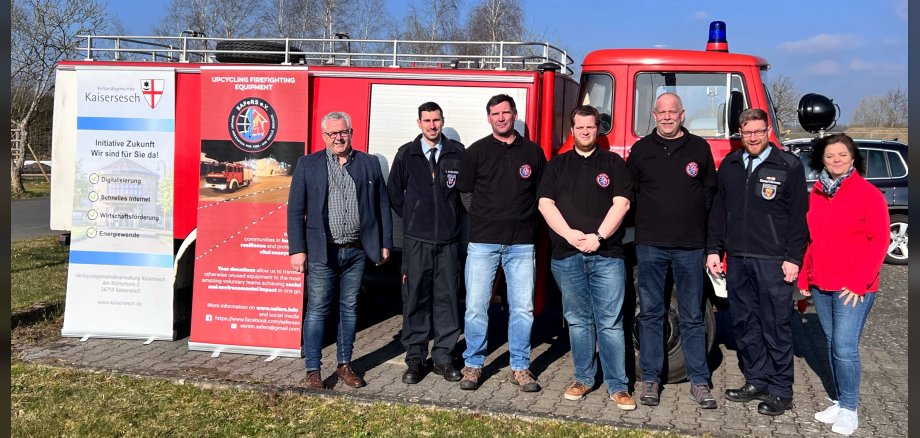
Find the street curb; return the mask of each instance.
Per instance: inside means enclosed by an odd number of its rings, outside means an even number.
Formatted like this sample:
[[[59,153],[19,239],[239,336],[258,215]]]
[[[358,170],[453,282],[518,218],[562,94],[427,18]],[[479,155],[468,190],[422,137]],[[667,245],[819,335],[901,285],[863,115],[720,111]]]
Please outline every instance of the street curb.
[[[46,319],[50,316],[63,312],[64,302],[41,302],[22,310],[16,311],[11,313],[10,328],[11,330],[21,326],[31,325],[39,321]]]

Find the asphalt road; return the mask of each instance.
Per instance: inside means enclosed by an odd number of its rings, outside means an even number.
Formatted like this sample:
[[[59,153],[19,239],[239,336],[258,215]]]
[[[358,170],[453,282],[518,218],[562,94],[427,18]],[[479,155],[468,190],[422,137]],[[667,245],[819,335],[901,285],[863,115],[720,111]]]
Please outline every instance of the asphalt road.
[[[59,232],[49,229],[50,217],[50,198],[40,198],[20,200],[15,200],[11,202],[11,241],[15,241],[35,237],[60,234]]]

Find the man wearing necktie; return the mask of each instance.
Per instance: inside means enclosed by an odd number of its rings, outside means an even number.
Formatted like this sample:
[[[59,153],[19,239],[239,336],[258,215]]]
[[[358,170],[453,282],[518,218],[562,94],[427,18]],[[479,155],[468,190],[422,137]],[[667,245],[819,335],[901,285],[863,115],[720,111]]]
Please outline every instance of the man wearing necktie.
[[[444,118],[442,108],[436,102],[427,102],[418,107],[418,123],[421,133],[412,141],[400,147],[394,159],[389,176],[388,188],[391,206],[396,214],[402,218],[404,236],[402,274],[403,322],[401,341],[405,349],[407,369],[401,378],[404,383],[415,384],[423,378],[431,333],[434,341],[431,351],[434,372],[449,381],[461,380],[461,372],[454,367],[452,353],[460,334],[458,294],[459,282],[459,241],[462,206],[456,186],[464,145],[443,135]]]
[[[717,275],[722,274],[721,253],[726,252],[727,286],[734,334],[738,347],[739,364],[746,381],[740,388],[725,390],[725,398],[736,403],[759,399],[758,413],[772,416],[780,415],[791,407],[793,376],[793,346],[791,326],[794,284],[803,259],[808,236],[806,222],[807,192],[803,167],[798,158],[770,143],[769,136],[771,131],[765,110],[749,109],[740,114],[740,132],[743,148],[727,155],[717,173],[718,189],[709,218],[706,264],[711,273]]]

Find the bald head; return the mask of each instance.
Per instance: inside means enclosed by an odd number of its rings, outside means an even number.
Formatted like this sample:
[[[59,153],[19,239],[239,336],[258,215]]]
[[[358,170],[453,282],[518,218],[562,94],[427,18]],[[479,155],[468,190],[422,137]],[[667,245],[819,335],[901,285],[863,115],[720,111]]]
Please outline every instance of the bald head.
[[[675,139],[680,137],[684,134],[681,128],[684,121],[685,114],[680,97],[673,93],[663,93],[657,98],[654,106],[653,113],[656,123],[656,131],[659,136],[666,139]]]

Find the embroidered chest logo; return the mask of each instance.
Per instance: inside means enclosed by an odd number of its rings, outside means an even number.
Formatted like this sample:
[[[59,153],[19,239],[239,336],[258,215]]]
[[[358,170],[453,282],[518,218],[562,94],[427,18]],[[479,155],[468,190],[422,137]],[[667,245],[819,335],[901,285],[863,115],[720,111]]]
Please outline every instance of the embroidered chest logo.
[[[766,200],[771,200],[775,198],[777,185],[773,184],[764,184],[761,191],[762,197]]]
[[[522,179],[529,179],[532,174],[532,169],[530,165],[528,164],[523,164],[519,169],[519,174]]]
[[[599,173],[596,177],[596,181],[598,185],[602,188],[607,188],[610,184],[610,180],[609,176],[605,173]]]
[[[695,177],[698,175],[699,171],[699,167],[698,163],[694,162],[690,162],[686,165],[685,169],[686,173],[691,177]]]
[[[446,184],[447,188],[454,188],[456,181],[457,177],[456,174],[450,173],[449,172],[446,176]]]

